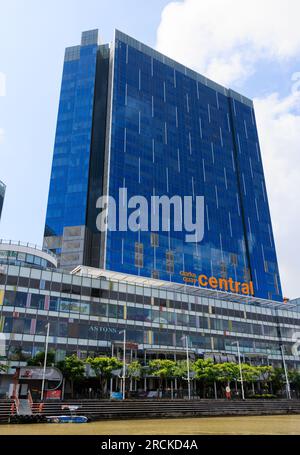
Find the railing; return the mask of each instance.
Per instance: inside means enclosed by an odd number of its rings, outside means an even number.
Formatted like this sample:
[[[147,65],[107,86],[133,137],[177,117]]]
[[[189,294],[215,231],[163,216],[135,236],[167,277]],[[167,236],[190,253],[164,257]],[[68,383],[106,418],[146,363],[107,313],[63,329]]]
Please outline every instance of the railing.
[[[32,414],[34,415],[38,414],[42,414],[43,412],[44,407],[44,403],[42,402],[43,403],[38,402],[34,402],[32,396],[30,389],[28,392],[28,400],[31,410]]]
[[[33,401],[32,396],[30,390],[28,392],[28,400],[31,410],[33,407]]]
[[[0,239],[0,244],[7,245],[18,246],[22,246],[30,248],[47,253],[48,254],[54,258],[56,259],[57,258],[55,254],[50,250],[44,247],[39,246],[39,245],[28,242],[17,241],[2,239]]]
[[[11,410],[11,415],[17,414],[19,413],[19,409],[20,403],[19,399],[16,395],[14,398],[14,400]]]

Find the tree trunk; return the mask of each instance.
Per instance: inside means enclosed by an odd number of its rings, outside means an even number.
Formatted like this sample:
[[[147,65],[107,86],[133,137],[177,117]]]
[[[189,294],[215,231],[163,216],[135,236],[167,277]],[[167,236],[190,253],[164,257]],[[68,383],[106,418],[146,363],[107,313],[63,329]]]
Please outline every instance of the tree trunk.
[[[103,398],[104,396],[104,381],[102,377],[100,377],[100,398]]]
[[[217,394],[217,385],[215,380],[214,382],[214,393],[216,401],[218,397]]]

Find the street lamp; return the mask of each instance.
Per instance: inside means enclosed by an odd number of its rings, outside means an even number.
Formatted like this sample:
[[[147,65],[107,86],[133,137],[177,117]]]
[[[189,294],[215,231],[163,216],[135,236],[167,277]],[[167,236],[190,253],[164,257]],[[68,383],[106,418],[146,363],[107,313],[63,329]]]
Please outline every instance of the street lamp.
[[[123,339],[123,368],[122,385],[122,399],[125,400],[125,387],[126,369],[126,329],[123,329],[125,330],[118,332],[121,334],[122,332],[124,336]]]
[[[290,386],[287,369],[285,359],[284,351],[284,347],[281,343],[280,347],[282,356],[282,358],[284,369],[286,381],[286,391],[287,397],[290,401],[291,397]]]
[[[239,341],[237,340],[238,341],[234,341],[230,344],[235,344],[237,345],[238,357],[239,366],[240,374],[241,389],[242,395],[242,399],[245,400],[244,390],[243,379],[242,371],[241,360],[240,350]]]
[[[191,387],[190,380],[191,382],[190,374],[190,370],[189,355],[188,338],[187,334],[186,336],[182,337],[183,340],[184,338],[186,345],[186,351],[187,369],[187,373],[188,391],[188,399],[191,400]]]
[[[50,322],[44,327],[47,327],[47,333],[45,343],[45,351],[44,364],[43,371],[42,384],[41,397],[41,401],[43,401],[44,390],[45,384],[45,378],[47,362],[48,348],[49,338]]]

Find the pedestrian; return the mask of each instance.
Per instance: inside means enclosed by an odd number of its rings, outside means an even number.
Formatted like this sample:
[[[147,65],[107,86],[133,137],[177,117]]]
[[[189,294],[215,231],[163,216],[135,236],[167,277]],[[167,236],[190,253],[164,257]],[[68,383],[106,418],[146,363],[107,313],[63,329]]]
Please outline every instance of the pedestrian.
[[[229,401],[231,398],[231,390],[229,384],[226,386],[225,393],[226,391],[226,397]]]

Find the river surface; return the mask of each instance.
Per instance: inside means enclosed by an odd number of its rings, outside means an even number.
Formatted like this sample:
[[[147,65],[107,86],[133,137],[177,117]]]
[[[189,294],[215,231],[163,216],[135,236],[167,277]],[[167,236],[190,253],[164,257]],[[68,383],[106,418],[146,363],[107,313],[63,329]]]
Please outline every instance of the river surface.
[[[123,420],[112,420],[93,422],[85,424],[46,424],[0,425],[0,435],[169,435],[215,435],[219,434],[248,435],[278,435],[283,434],[296,435],[300,435],[300,415],[266,416],[230,417],[194,418]]]

